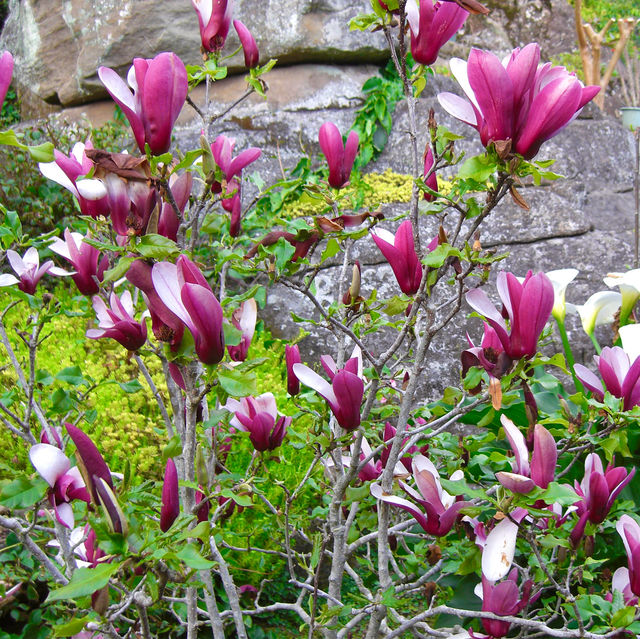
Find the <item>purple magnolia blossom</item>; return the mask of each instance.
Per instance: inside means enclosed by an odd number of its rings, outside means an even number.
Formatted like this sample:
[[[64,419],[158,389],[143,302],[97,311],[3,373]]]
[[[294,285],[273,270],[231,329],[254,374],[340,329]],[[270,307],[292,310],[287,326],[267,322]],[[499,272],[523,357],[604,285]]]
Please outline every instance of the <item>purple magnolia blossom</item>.
[[[574,73],[570,73],[563,67],[554,67],[549,63],[539,66],[540,49],[538,44],[532,43],[522,48],[515,48],[511,55],[502,61],[493,53],[472,48],[467,62],[454,58],[450,64],[452,72],[460,84],[468,100],[450,93],[439,94],[438,98],[443,108],[453,116],[479,130],[482,144],[487,147],[492,142],[510,143],[510,149],[530,160],[535,156],[544,142],[554,136],[575,118],[580,109],[598,93],[600,88],[596,86],[583,86]]]
[[[228,399],[224,407],[228,411],[234,413],[234,417],[230,421],[231,426],[238,429],[249,433],[251,442],[257,451],[262,452],[269,450],[273,450],[282,444],[287,429],[291,423],[292,418],[287,416],[279,416],[275,399],[272,393],[265,393],[257,397],[245,397],[240,400]]]
[[[575,372],[580,381],[602,401],[605,389],[615,396],[623,400],[624,410],[629,410],[635,406],[640,405],[640,357],[636,358],[632,365],[626,352],[618,346],[603,348],[600,355],[594,358],[596,362],[605,387],[595,374],[581,364],[575,364]]]
[[[50,486],[48,497],[59,523],[70,529],[74,527],[74,515],[71,503],[75,498],[90,503],[90,497],[78,467],[71,468],[70,460],[58,447],[44,443],[33,445],[29,451],[29,456],[32,464],[36,470]]]
[[[483,546],[481,567],[483,576],[491,582],[498,581],[507,575],[512,565],[515,553],[519,524],[528,514],[524,508],[516,508],[497,524],[486,536]],[[480,530],[483,536],[485,531],[483,526]]]
[[[178,476],[176,467],[173,459],[168,458],[166,463],[162,495],[162,505],[160,519],[160,527],[163,532],[166,532],[177,518],[180,512]]]
[[[415,295],[419,288],[423,272],[423,267],[416,253],[413,234],[413,227],[410,220],[406,220],[398,227],[395,236],[385,229],[377,228],[371,233],[375,243],[389,263],[393,271],[402,292],[408,295]],[[437,246],[437,237],[429,246],[430,251]]]
[[[150,188],[146,182],[125,180],[110,172],[103,180],[104,185],[106,189],[111,220],[114,230],[119,236],[126,237],[134,235],[143,235],[147,230],[147,225],[153,211],[158,204],[158,195],[155,188]]]
[[[219,363],[224,355],[223,313],[220,304],[202,273],[194,263],[182,254],[175,264],[164,262],[156,263],[152,269],[152,279],[155,290],[166,307],[181,320],[193,335],[196,353],[202,363],[210,365]]]
[[[91,141],[87,139],[86,143],[79,142],[74,145],[69,156],[57,150],[54,150],[54,161],[49,163],[42,163],[38,165],[41,172],[44,176],[59,184],[69,191],[76,197],[82,214],[95,218],[109,215],[109,206],[106,189],[101,181],[96,179],[79,179],[88,174],[94,168],[94,163],[86,154],[86,149],[94,149]]]
[[[17,284],[19,289],[28,294],[33,295],[40,279],[47,273],[64,276],[69,274],[62,269],[55,267],[52,260],[47,260],[41,267],[39,263],[39,255],[37,251],[34,247],[28,248],[23,257],[13,250],[7,250],[6,255],[11,266],[18,277],[8,274],[0,274],[0,287]]]
[[[466,293],[466,300],[473,309],[485,317],[496,333],[506,354],[513,360],[532,356],[536,353],[538,340],[551,313],[554,301],[554,290],[551,282],[543,272],[533,275],[530,270],[522,283],[513,274],[502,271],[497,276],[497,289],[510,322],[509,330],[502,314],[496,308],[483,290],[476,288]]]
[[[157,155],[167,152],[170,148],[172,128],[184,104],[188,91],[187,73],[184,64],[175,53],[164,52],[151,59],[135,58],[127,76],[128,85],[115,71],[106,67],[99,67],[98,76],[113,99],[122,109],[130,124],[137,144],[141,152],[145,154],[145,143],[149,145],[152,154]]]
[[[72,264],[74,271],[68,272],[58,268],[56,272],[50,271],[55,275],[70,275],[82,295],[96,295],[99,290],[99,285],[108,266],[108,258],[104,255],[101,260],[99,250],[84,241],[88,236],[65,229],[64,234],[64,240],[56,237],[49,247],[52,251],[65,258]]]
[[[112,291],[110,298],[110,309],[99,296],[93,296],[93,307],[98,320],[99,329],[88,329],[86,336],[91,339],[111,338],[117,341],[129,351],[135,351],[142,347],[146,341],[147,335],[146,324],[137,322],[133,317],[134,309],[130,291],[125,291],[120,298]]]
[[[152,267],[148,262],[139,259],[133,262],[126,274],[126,279],[143,292],[152,321],[152,330],[155,336],[159,341],[170,342],[173,347],[177,347],[181,342],[184,330],[184,325],[178,316],[173,313],[162,301],[155,289],[152,278]]]
[[[239,345],[227,346],[227,350],[232,361],[243,362],[247,357],[249,348],[254,334],[257,317],[257,305],[255,299],[252,298],[243,302],[239,308],[235,310],[232,316],[232,323],[241,333],[241,339]]]
[[[617,523],[616,528],[622,538],[627,554],[629,574],[628,572],[630,590],[635,595],[640,597],[640,526],[631,516],[624,514]]]
[[[380,458],[383,466],[385,468],[391,451],[392,443],[397,431],[389,422],[386,422],[383,434],[383,439],[386,445],[381,452]],[[400,458],[399,463],[403,465],[407,473],[411,473],[412,467],[413,455],[419,453],[424,454],[428,449],[428,444],[419,449],[415,444],[406,450],[406,454]],[[402,442],[402,449],[405,445],[408,442],[409,438],[405,437]]]
[[[245,64],[246,68],[255,68],[259,62],[259,52],[254,38],[248,28],[239,20],[234,20],[233,25],[238,35],[243,49]]]
[[[425,184],[433,191],[438,192],[438,185],[436,171],[431,172],[432,168],[434,165],[434,157],[430,146],[427,146],[424,156],[424,167],[423,176],[429,176],[425,178]],[[424,191],[423,198],[429,202],[436,200],[436,195]]]
[[[501,415],[501,422],[515,456],[512,465],[513,472],[496,472],[496,477],[503,486],[516,493],[528,493],[536,486],[546,489],[554,477],[557,459],[557,449],[555,441],[547,429],[537,423],[534,428],[533,451],[530,465],[528,451],[525,438],[515,424],[504,415]]]
[[[223,48],[229,31],[233,10],[233,0],[192,0],[192,4],[198,16],[202,46],[203,50],[207,52],[216,52]]]
[[[298,345],[285,345],[285,357],[287,373],[287,392],[292,396],[297,395],[300,391],[300,383],[293,370],[294,364],[302,362]]]
[[[0,108],[4,102],[7,92],[11,83],[14,64],[13,55],[8,51],[4,51],[0,57]]]
[[[527,580],[523,585],[522,597],[517,585],[518,569],[514,567],[507,578],[502,582],[495,584],[482,575],[482,610],[502,616],[513,616],[521,612],[529,602],[533,584],[532,580]],[[481,619],[484,630],[493,638],[498,639],[507,635],[510,628],[510,622],[501,621],[492,619]]]
[[[176,173],[172,174],[169,180],[169,185],[176,204],[180,213],[184,213],[187,204],[191,193],[193,182],[193,177],[191,172],[187,171],[180,176]],[[168,238],[177,242],[177,234],[180,222],[172,205],[167,202],[163,202],[158,221],[158,234]]]
[[[328,181],[331,187],[338,189],[343,188],[348,183],[359,145],[359,135],[354,131],[350,131],[345,145],[341,134],[337,126],[332,122],[326,122],[321,127],[319,133],[319,144],[329,166],[329,174]]]
[[[230,235],[235,238],[240,234],[241,210],[241,175],[244,168],[258,159],[261,154],[261,150],[255,146],[247,149],[234,158],[232,155],[236,140],[220,134],[211,145],[211,151],[215,162],[222,172],[226,183],[213,182],[211,188],[214,193],[225,193],[221,203],[224,210],[231,213]]]
[[[462,375],[464,378],[471,367],[476,366],[484,368],[490,376],[499,379],[511,366],[512,360],[505,352],[499,337],[495,330],[488,324],[484,321],[484,330],[482,340],[480,346],[475,346],[467,332],[467,339],[471,347],[461,353]]]
[[[300,363],[293,364],[293,372],[300,382],[312,388],[325,398],[339,425],[346,430],[351,431],[359,427],[361,418],[360,409],[364,392],[364,384],[362,378],[362,362],[360,353],[358,348],[355,356],[348,360],[343,369],[338,369],[333,359],[327,355],[321,357],[321,362],[331,381],[330,383],[306,366]]]
[[[639,598],[631,591],[630,574],[629,569],[625,567],[619,567],[614,573],[612,579],[612,591],[619,591],[623,595],[623,599],[626,606],[638,606]],[[610,601],[613,599],[612,595],[609,595],[604,598]]]
[[[596,524],[602,523],[609,513],[616,498],[635,475],[635,467],[629,472],[623,467],[615,467],[610,463],[604,471],[600,457],[596,453],[592,453],[586,457],[585,466],[585,473],[581,482],[573,482],[577,494],[581,499],[577,503],[578,522],[571,532],[571,539],[575,546],[583,536],[587,521]]]
[[[416,62],[427,66],[431,65],[436,61],[440,49],[454,36],[464,23],[469,13],[456,4],[449,2],[442,2],[430,0],[420,0],[419,8],[415,0],[407,0],[406,11],[411,33],[411,53]]]
[[[384,493],[381,486],[373,484],[370,489],[371,494],[376,498],[401,508],[411,513],[418,523],[428,534],[440,537],[445,535],[451,530],[461,509],[469,505],[469,502],[457,501],[442,488],[438,471],[430,460],[422,455],[417,455],[413,460],[412,469],[417,491],[401,481],[400,485],[413,501],[392,495]],[[450,480],[455,481],[464,477],[461,470],[457,470],[451,475]]]

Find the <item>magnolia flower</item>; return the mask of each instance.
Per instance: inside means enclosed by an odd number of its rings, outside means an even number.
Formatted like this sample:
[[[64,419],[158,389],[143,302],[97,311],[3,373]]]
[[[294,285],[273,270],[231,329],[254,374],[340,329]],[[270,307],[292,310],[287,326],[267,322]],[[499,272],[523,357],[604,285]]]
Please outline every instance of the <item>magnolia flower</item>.
[[[622,300],[621,294],[611,291],[601,291],[590,296],[584,305],[578,306],[571,304],[566,304],[566,309],[570,312],[579,314],[583,328],[587,335],[592,336],[596,327],[599,326],[612,323],[618,310],[621,306]]]
[[[470,503],[463,501],[457,501],[442,488],[438,471],[430,460],[422,455],[418,455],[413,458],[412,469],[418,492],[400,480],[400,485],[413,501],[383,493],[382,487],[377,484],[372,484],[370,490],[371,494],[378,499],[396,506],[410,512],[426,533],[439,537],[447,534],[453,526],[460,510]],[[460,469],[451,474],[450,480],[455,481],[463,478],[463,473]]]
[[[326,122],[321,127],[319,133],[319,144],[329,166],[329,174],[328,181],[330,186],[337,189],[343,188],[348,183],[359,145],[359,135],[354,131],[350,131],[345,145],[341,134],[337,126],[332,122]]]
[[[406,7],[406,12],[411,32],[411,53],[416,62],[429,66],[436,61],[439,51],[457,32],[461,28],[469,14],[466,10],[457,5],[450,2],[443,3],[430,0],[420,0],[420,7],[415,0],[408,0]]]
[[[31,447],[29,451],[29,459],[36,470],[50,486],[49,495],[49,500],[54,509],[55,515],[58,522],[67,528],[72,529],[74,525],[74,515],[71,503],[75,498],[89,503],[90,498],[78,467],[71,468],[70,459],[57,447],[49,444],[41,443]]]
[[[178,478],[176,466],[172,458],[168,458],[166,463],[162,494],[162,505],[160,519],[160,527],[162,532],[166,532],[171,526],[180,514],[179,493]]]
[[[355,430],[360,424],[360,409],[364,392],[364,384],[362,378],[362,362],[360,352],[358,348],[354,357],[348,360],[343,369],[338,369],[333,359],[327,355],[321,357],[321,363],[331,380],[331,384],[308,367],[300,363],[293,363],[293,372],[300,382],[312,388],[325,398],[339,425],[347,431]]]
[[[567,285],[575,279],[579,272],[577,269],[569,268],[550,271],[546,272],[546,275],[552,283],[554,291],[554,304],[552,310],[553,317],[560,323],[564,322],[566,314],[566,303],[565,299]]]
[[[640,405],[640,358],[636,358],[632,365],[627,354],[622,348],[616,346],[603,348],[600,355],[594,357],[606,389],[613,395],[623,400],[623,410],[629,410],[635,406]],[[604,391],[603,384],[594,373],[581,364],[575,364],[575,371],[577,376],[587,389],[593,392],[601,402],[604,397]]]
[[[259,62],[259,52],[255,40],[247,27],[240,20],[234,20],[233,25],[238,35],[243,49],[245,64],[246,68],[255,68]]]
[[[87,139],[86,143],[79,142],[74,145],[69,156],[54,149],[54,161],[49,163],[39,163],[39,169],[44,176],[62,186],[69,191],[76,197],[82,214],[96,218],[101,215],[106,216],[109,212],[109,206],[107,198],[107,192],[103,183],[96,179],[79,179],[88,174],[94,168],[94,163],[86,154],[86,149],[94,149],[91,141]]]
[[[424,166],[423,175],[426,176],[425,183],[432,191],[438,192],[438,185],[436,171],[430,172],[434,164],[434,157],[430,146],[427,146],[424,156]],[[436,195],[424,191],[423,198],[430,202],[436,199]]]
[[[99,329],[89,329],[85,335],[91,339],[99,339],[105,337],[111,338],[117,341],[129,351],[135,351],[142,347],[146,341],[147,333],[146,324],[137,322],[133,317],[134,309],[130,291],[125,291],[120,298],[112,291],[110,298],[110,309],[99,296],[93,296],[93,307],[98,320]]]
[[[106,557],[105,552],[99,548],[96,542],[96,533],[87,523],[85,526],[79,526],[72,529],[69,534],[69,543],[76,558],[76,563],[78,567],[83,568],[96,567],[99,563],[111,561],[111,558]],[[60,542],[54,539],[47,543],[47,546],[59,549],[59,554],[55,557],[58,562],[64,565],[64,558],[60,549]]]
[[[640,324],[630,324],[619,327],[618,331],[622,344],[622,348],[628,356],[630,361],[633,362],[640,356]]]
[[[408,295],[415,295],[419,288],[422,277],[423,267],[416,253],[413,234],[413,227],[410,220],[406,220],[398,227],[395,236],[388,231],[377,228],[371,232],[374,241],[389,263],[393,271],[402,292]],[[429,247],[432,251],[433,241]],[[437,247],[437,237],[435,241]]]
[[[628,565],[628,573],[630,590],[635,596],[640,596],[640,526],[631,516],[624,514],[617,523],[616,528],[622,539],[627,553]]]
[[[630,576],[629,568],[623,567],[619,567],[614,573],[612,579],[612,591],[616,590],[622,593],[624,602],[626,606],[638,606],[638,596],[634,595],[631,589]],[[611,602],[612,598],[606,597]]]
[[[193,181],[193,176],[191,172],[187,171],[180,175],[176,173],[172,174],[169,180],[169,186],[178,209],[183,214],[187,204],[191,193]],[[157,227],[157,233],[174,241],[177,241],[177,234],[180,222],[176,213],[172,205],[167,202],[163,202],[160,212]]]
[[[101,260],[99,250],[83,241],[89,237],[76,232],[71,232],[65,228],[64,239],[56,238],[48,248],[69,261],[75,270],[69,273],[60,268],[50,272],[55,275],[70,275],[80,292],[84,295],[95,295],[99,290],[99,285],[108,266],[108,258],[104,255]]]
[[[504,415],[501,415],[501,422],[515,456],[512,465],[513,472],[496,472],[496,477],[503,486],[516,493],[528,493],[536,486],[546,489],[554,477],[557,458],[557,447],[552,435],[541,424],[536,424],[534,430],[534,437],[533,454],[529,465],[529,454],[524,436],[513,422]]]
[[[39,264],[39,256],[38,251],[33,247],[28,248],[23,257],[20,257],[18,253],[12,250],[7,250],[6,255],[10,264],[18,278],[10,274],[0,274],[0,287],[17,284],[19,289],[25,293],[32,295],[34,294],[39,280],[47,273],[64,276],[69,274],[62,269],[55,267],[52,260],[47,260],[41,267]]]
[[[233,9],[233,0],[192,0],[192,4],[198,16],[202,46],[203,50],[207,52],[215,52],[220,50],[224,46],[230,26]]]
[[[300,351],[298,345],[285,345],[285,356],[287,375],[287,392],[292,396],[297,395],[300,391],[300,383],[293,370],[294,364],[301,363]]]
[[[386,422],[383,434],[383,439],[386,445],[381,452],[380,458],[383,467],[386,467],[388,459],[397,430],[388,422]],[[413,457],[412,456],[418,453],[425,453],[428,449],[428,444],[419,449],[415,444],[404,451],[406,454],[400,458],[398,463],[403,466],[407,473],[411,473]],[[405,437],[402,442],[401,449],[404,449],[406,443],[408,442],[409,438]],[[394,474],[402,474],[397,466],[394,470]]]
[[[4,102],[7,92],[11,83],[14,64],[13,55],[8,51],[4,51],[0,57],[0,108]]]
[[[230,422],[231,426],[249,433],[251,441],[257,451],[262,452],[269,450],[273,450],[281,445],[292,418],[285,416],[279,416],[275,399],[272,393],[265,393],[257,397],[246,397],[238,401],[232,398],[228,399],[224,407],[227,411],[235,413]]]
[[[528,580],[524,583],[521,597],[517,584],[518,568],[513,568],[506,580],[495,585],[483,574],[480,593],[476,587],[476,594],[482,597],[482,610],[502,616],[511,616],[516,615],[525,608],[529,601],[533,584],[532,580]],[[483,629],[494,639],[506,636],[510,628],[510,622],[482,618]]]
[[[114,230],[119,236],[126,237],[133,235],[141,235],[147,232],[147,226],[150,218],[158,203],[158,195],[156,190],[148,185],[146,181],[126,180],[113,173],[108,173],[103,180],[107,193],[110,216]]]
[[[609,513],[615,499],[627,484],[631,481],[635,474],[635,467],[629,473],[624,467],[615,467],[610,463],[604,472],[601,459],[596,453],[592,453],[586,457],[585,466],[585,473],[581,483],[573,482],[577,494],[581,499],[577,504],[577,511],[580,519],[571,533],[571,539],[575,546],[583,535],[587,521],[596,524],[602,523]]]
[[[241,333],[241,340],[239,344],[233,346],[229,345],[227,348],[231,360],[238,362],[244,361],[247,357],[249,348],[254,334],[257,317],[257,305],[255,299],[252,298],[243,302],[239,308],[235,310],[232,316],[232,323]]]
[[[497,524],[487,536],[484,545],[481,564],[483,576],[490,582],[495,582],[507,575],[513,562],[515,552],[518,529],[518,525],[528,514],[524,508],[517,508]]]
[[[471,367],[476,366],[484,368],[491,377],[498,379],[511,367],[512,361],[510,357],[505,353],[502,343],[495,330],[488,324],[484,322],[484,331],[480,346],[475,345],[467,332],[467,340],[471,348],[467,349],[461,353],[462,373],[463,379]]]
[[[224,356],[223,312],[219,302],[198,267],[185,256],[181,255],[175,264],[164,262],[156,263],[152,269],[152,277],[153,285],[159,297],[166,307],[180,319],[193,335],[196,353],[202,363],[210,365],[217,364]]]
[[[620,310],[620,314],[621,318],[628,318],[635,304],[640,296],[640,269],[634,269],[623,273],[616,272],[608,274],[604,279],[605,284],[610,288],[618,287],[622,298]]]
[[[460,84],[468,100],[450,93],[439,94],[438,99],[443,108],[450,114],[477,129],[485,147],[492,143],[506,143],[510,149],[530,160],[535,156],[544,142],[554,136],[575,118],[580,109],[598,93],[600,88],[596,86],[584,87],[575,75],[566,71],[565,67],[554,67],[549,63],[539,66],[540,49],[538,44],[532,43],[521,49],[515,48],[511,55],[502,61],[493,53],[476,49],[471,50],[468,62],[455,58],[450,63],[452,73]]]
[[[137,144],[141,152],[145,154],[145,143],[149,145],[152,154],[159,155],[169,151],[173,126],[184,104],[188,91],[188,79],[184,64],[175,53],[164,52],[151,59],[135,58],[127,76],[128,85],[111,68],[99,67],[98,76],[111,96],[123,111],[129,122]]]
[[[509,331],[502,315],[491,302],[483,290],[476,288],[466,293],[466,300],[475,311],[484,316],[496,333],[506,354],[513,360],[532,356],[536,353],[538,340],[553,308],[554,296],[553,285],[544,273],[533,274],[529,271],[522,283],[513,274],[502,271],[497,276],[497,289],[510,322]]]

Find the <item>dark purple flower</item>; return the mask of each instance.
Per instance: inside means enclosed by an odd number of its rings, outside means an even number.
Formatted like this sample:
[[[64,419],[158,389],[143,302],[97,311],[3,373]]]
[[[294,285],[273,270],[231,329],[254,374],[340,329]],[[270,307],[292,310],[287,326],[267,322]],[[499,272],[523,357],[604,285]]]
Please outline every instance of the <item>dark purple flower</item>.
[[[364,384],[362,378],[362,363],[359,351],[357,355],[348,360],[343,369],[338,369],[333,360],[330,356],[322,356],[321,362],[331,380],[330,384],[307,366],[297,362],[293,366],[293,372],[300,382],[312,388],[325,398],[339,425],[349,431],[357,429],[361,421],[360,410],[364,392]]]
[[[8,89],[11,83],[14,64],[13,55],[8,51],[4,51],[0,57],[0,108],[4,102]]]
[[[257,397],[245,397],[240,400],[228,399],[224,407],[227,411],[235,413],[230,423],[233,427],[249,433],[251,442],[257,451],[262,452],[269,450],[273,450],[281,445],[288,427],[291,423],[292,418],[278,415],[275,398],[272,393],[265,393]]]
[[[357,152],[359,143],[359,135],[354,131],[349,132],[345,146],[341,133],[333,122],[326,122],[321,127],[319,133],[319,144],[329,166],[329,174],[328,181],[331,187],[338,189],[343,188],[348,183]]]
[[[231,360],[238,362],[244,361],[247,357],[249,348],[254,334],[257,317],[257,305],[255,299],[252,298],[243,302],[239,308],[235,310],[232,316],[232,323],[241,333],[241,340],[239,344],[227,347]]]
[[[430,146],[428,146],[425,152],[424,159],[424,168],[423,175],[426,176],[425,183],[432,191],[438,192],[438,185],[436,171],[429,173],[434,165],[434,156]],[[430,202],[436,200],[436,195],[424,191],[423,197],[425,200]]]
[[[554,290],[551,282],[543,272],[533,275],[530,270],[522,283],[513,274],[500,271],[497,280],[497,289],[510,323],[509,329],[504,319],[483,290],[476,288],[466,293],[466,300],[475,311],[484,316],[496,333],[506,354],[513,360],[532,356],[536,353],[538,340],[551,313],[554,301]]]
[[[615,527],[622,538],[627,554],[629,573],[629,580],[631,592],[637,596],[640,596],[640,527],[636,521],[628,515],[623,514]]]
[[[10,274],[0,274],[0,287],[17,284],[19,289],[24,292],[31,295],[35,293],[38,282],[46,273],[50,273],[54,275],[70,275],[65,270],[55,267],[52,260],[47,260],[41,267],[39,263],[39,255],[37,251],[34,247],[29,247],[22,258],[21,256],[13,250],[7,250],[6,255],[10,264],[18,278]]]
[[[180,512],[178,476],[176,467],[173,459],[168,458],[166,465],[162,493],[162,505],[160,519],[160,527],[163,532],[166,532],[177,518]]]
[[[111,338],[117,341],[129,351],[136,351],[146,343],[147,333],[146,324],[137,322],[133,316],[134,310],[132,298],[129,291],[125,291],[120,298],[112,291],[110,298],[110,309],[99,296],[93,296],[93,307],[97,317],[99,325],[99,329],[89,329],[86,334],[89,339]]]
[[[411,497],[412,501],[389,494],[385,494],[380,485],[372,484],[370,491],[374,497],[410,512],[414,517],[419,525],[429,534],[436,536],[444,536],[450,531],[454,524],[460,510],[469,504],[464,501],[457,501],[442,488],[438,471],[430,460],[422,455],[416,455],[412,463],[413,475],[418,491],[401,481],[400,485],[407,494]],[[453,473],[450,479],[455,481],[463,477],[462,471],[458,470]]]
[[[158,203],[158,194],[154,188],[150,188],[146,182],[126,180],[110,172],[103,180],[107,193],[109,211],[113,227],[116,233],[121,236],[126,237],[133,235],[144,235],[147,231],[147,225],[152,214]]]
[[[420,0],[420,7],[415,0],[407,0],[406,11],[411,33],[411,53],[416,62],[428,66],[433,64],[436,60],[440,50],[457,32],[461,28],[469,14],[466,10],[455,4],[449,2],[445,3],[431,0]]]
[[[300,383],[293,370],[294,364],[302,362],[298,345],[285,345],[285,355],[287,374],[287,390],[290,395],[293,396],[297,395],[300,391]]]
[[[523,586],[523,592],[521,597],[517,584],[518,570],[514,567],[507,578],[502,582],[495,584],[482,575],[482,610],[502,616],[511,616],[516,615],[525,608],[529,601],[533,584],[532,580],[527,580]],[[486,632],[496,639],[506,636],[510,628],[510,622],[500,621],[492,619],[482,619],[482,624]]]
[[[105,255],[100,260],[100,251],[84,241],[86,237],[81,234],[64,229],[64,240],[56,238],[48,248],[69,261],[75,270],[69,273],[59,269],[51,274],[58,275],[70,275],[82,295],[95,295],[99,290],[98,282],[102,281],[104,273],[108,266],[108,259]]]
[[[549,63],[539,66],[540,50],[538,44],[532,43],[521,49],[515,48],[510,57],[502,61],[493,53],[472,48],[468,62],[454,58],[450,63],[452,71],[466,95],[469,101],[450,93],[443,93],[438,96],[440,103],[447,112],[478,130],[484,147],[496,142],[510,142],[510,149],[530,160],[535,156],[544,142],[554,136],[575,118],[578,111],[600,91],[600,87],[592,86],[584,87],[577,77],[562,67],[554,67]]]
[[[106,67],[99,67],[98,76],[113,99],[122,109],[130,124],[137,144],[141,152],[145,154],[145,143],[149,145],[152,154],[161,155],[170,149],[172,129],[184,104],[188,91],[188,79],[184,64],[175,53],[164,52],[151,59],[135,58],[127,76],[128,85],[115,71]]]
[[[259,52],[254,38],[248,28],[239,20],[234,20],[233,25],[238,35],[243,49],[245,64],[246,68],[255,68],[259,62]]]
[[[179,211],[183,214],[189,199],[192,189],[193,177],[191,172],[187,171],[179,176],[174,172],[169,181],[169,185],[174,199]],[[168,238],[177,242],[177,234],[180,222],[172,205],[167,202],[163,202],[158,221],[158,234]]]
[[[208,283],[196,265],[182,254],[175,264],[164,262],[156,263],[152,269],[152,279],[155,290],[166,307],[180,319],[193,335],[196,353],[202,363],[210,365],[219,363],[224,355],[223,313],[221,306]]]
[[[202,46],[203,50],[207,52],[216,52],[223,48],[229,31],[233,9],[233,0],[192,0],[192,4],[198,15]]]

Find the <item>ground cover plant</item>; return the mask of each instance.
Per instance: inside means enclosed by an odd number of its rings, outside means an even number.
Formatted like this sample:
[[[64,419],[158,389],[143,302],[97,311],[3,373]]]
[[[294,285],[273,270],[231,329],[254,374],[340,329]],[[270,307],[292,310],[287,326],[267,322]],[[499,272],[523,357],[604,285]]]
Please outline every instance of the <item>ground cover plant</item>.
[[[248,173],[259,166],[261,151],[217,134],[218,105],[192,103],[190,89],[226,76],[224,42],[232,23],[242,43],[250,92],[264,93],[273,61],[262,61],[250,31],[233,18],[231,4],[193,1],[202,37],[203,65],[186,67],[171,51],[134,61],[126,81],[109,67],[97,74],[129,123],[132,139],[127,155],[84,138],[64,150],[4,131],[0,142],[34,159],[33,170],[69,191],[76,210],[67,228],[27,234],[22,211],[5,210],[0,239],[5,250],[0,331],[4,360],[0,415],[3,449],[10,452],[0,468],[0,525],[7,533],[2,559],[0,618],[8,636],[111,637],[367,637],[623,637],[640,632],[640,539],[635,462],[639,440],[640,354],[635,308],[640,292],[637,271],[608,274],[604,290],[572,310],[564,297],[576,270],[514,274],[499,270],[502,256],[482,248],[482,225],[506,197],[527,208],[518,184],[559,178],[535,154],[599,92],[562,68],[542,63],[538,44],[529,44],[503,59],[473,48],[467,60],[451,60],[451,70],[466,97],[443,92],[439,104],[481,138],[485,153],[470,158],[456,151],[457,137],[429,116],[427,146],[420,149],[415,105],[442,45],[460,29],[471,11],[487,12],[476,0],[372,3],[372,12],[352,19],[353,31],[383,30],[409,115],[407,149],[414,163],[407,212],[394,220],[383,220],[362,167],[385,145],[394,109],[375,94],[397,85],[389,69],[367,87],[368,100],[349,133],[326,121],[317,133],[323,161],[304,157],[273,185],[251,176],[258,195],[248,199]],[[258,319],[275,283],[304,299],[295,317],[302,329],[320,323],[334,336],[318,362],[303,363],[299,345],[274,340]],[[434,336],[449,329],[465,300],[474,312],[468,322],[469,348],[449,355],[461,365],[461,383],[438,397],[423,398],[419,385],[430,369]],[[387,300],[363,283],[353,247],[366,242],[376,246],[392,272],[396,292]],[[567,310],[578,312],[597,353],[595,370],[575,363],[564,326]],[[203,120],[200,144],[195,150],[174,148],[171,129],[187,100]],[[323,267],[337,263],[341,268],[331,303],[321,301],[316,286]],[[0,60],[0,88],[8,88],[14,63],[8,53]],[[539,352],[554,329],[562,339],[563,353]],[[599,344],[594,328],[612,322],[611,345]],[[118,411],[100,392],[127,395]]]

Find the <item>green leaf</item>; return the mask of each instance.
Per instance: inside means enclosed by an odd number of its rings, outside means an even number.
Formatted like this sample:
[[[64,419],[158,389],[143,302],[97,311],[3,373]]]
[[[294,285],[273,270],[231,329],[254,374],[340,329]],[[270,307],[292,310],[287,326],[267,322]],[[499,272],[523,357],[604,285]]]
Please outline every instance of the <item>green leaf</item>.
[[[177,172],[178,170],[191,167],[200,156],[202,155],[203,151],[202,149],[195,149],[186,152],[183,159],[172,169],[172,174]]]
[[[79,366],[71,366],[73,367],[68,367],[59,372],[55,377],[57,380],[61,381],[66,382],[74,386],[79,386],[86,383],[88,381],[84,378]]]
[[[233,397],[244,397],[256,394],[256,378],[254,373],[250,372],[243,372],[237,369],[220,370],[218,373],[218,380],[224,391]]]
[[[71,637],[79,633],[83,629],[90,619],[89,615],[77,618],[73,618],[67,623],[56,625],[52,627],[55,637]]]
[[[36,162],[42,162],[46,163],[54,161],[54,147],[51,142],[47,142],[36,146],[29,146],[28,151],[32,158]]]
[[[291,260],[295,252],[295,247],[288,242],[283,238],[279,238],[273,248],[273,252],[276,258],[276,266],[278,270],[282,270]]]
[[[223,326],[225,345],[228,346],[234,346],[240,344],[242,336],[242,331],[237,328],[228,322],[224,322]]]
[[[497,165],[486,155],[480,155],[468,159],[461,167],[458,173],[458,177],[462,179],[472,179],[481,182],[485,182],[497,169]]]
[[[611,626],[617,628],[624,628],[630,625],[634,621],[636,609],[630,606],[625,606],[627,607],[622,608],[613,614],[611,620]]]
[[[422,261],[427,267],[438,268],[444,264],[444,263],[449,257],[454,256],[461,258],[463,257],[462,253],[457,249],[447,244],[441,244],[425,256]]]
[[[326,247],[322,253],[321,259],[323,262],[328,259],[334,256],[340,252],[340,244],[335,238],[331,238],[328,242]]]
[[[118,384],[122,390],[126,393],[131,394],[141,391],[143,388],[139,381],[136,378],[127,382],[118,382]]]
[[[170,439],[164,447],[162,453],[162,461],[164,465],[169,458],[174,458],[182,453],[182,446],[179,435],[176,434]]]
[[[0,131],[0,144],[4,145],[13,146],[20,148],[23,150],[27,150],[27,146],[19,141],[16,133],[13,129],[9,129],[4,131]]]
[[[155,234],[149,234],[141,237],[139,242],[136,247],[139,253],[145,257],[161,260],[171,256],[179,254],[180,250],[175,242],[163,236]]]
[[[192,529],[186,530],[177,538],[178,540],[191,539],[199,539],[204,542],[208,542],[209,538],[211,534],[211,524],[207,521],[202,521]]]
[[[556,482],[552,482],[546,490],[542,491],[540,497],[548,504],[558,503],[563,506],[569,506],[580,500],[580,499],[572,487],[566,484],[560,484]]]
[[[79,568],[74,572],[70,581],[67,585],[50,592],[45,603],[62,600],[73,599],[93,594],[93,593],[107,585],[110,577],[120,568],[120,562],[99,564],[94,568]]]
[[[464,479],[460,480],[452,481],[448,479],[441,479],[440,482],[443,488],[450,494],[454,496],[461,495],[474,498],[487,499],[487,497],[484,491],[480,489],[476,489],[469,486]]]
[[[176,555],[181,560],[190,568],[198,570],[207,570],[211,568],[215,565],[215,562],[205,559],[199,552],[195,544],[190,543],[183,547]]]
[[[130,266],[135,260],[137,258],[131,257],[121,257],[113,268],[106,270],[104,274],[103,281],[104,282],[116,281],[124,276],[128,270]]]
[[[44,498],[48,487],[47,483],[39,477],[33,479],[23,476],[3,485],[0,491],[0,504],[11,509],[21,509],[28,508],[34,505]]]

